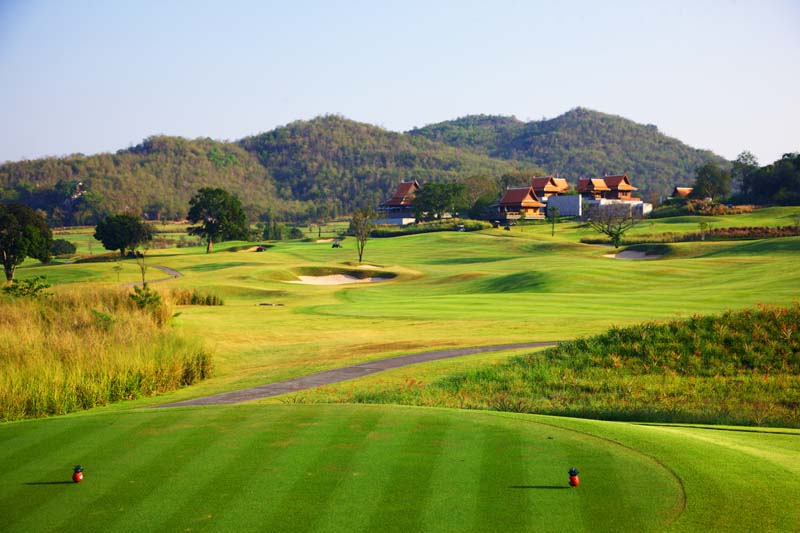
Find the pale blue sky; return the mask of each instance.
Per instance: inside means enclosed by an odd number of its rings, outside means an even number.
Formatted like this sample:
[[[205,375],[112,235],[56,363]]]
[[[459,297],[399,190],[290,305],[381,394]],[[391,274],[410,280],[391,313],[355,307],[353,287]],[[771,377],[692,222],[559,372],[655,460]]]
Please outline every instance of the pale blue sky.
[[[673,2],[563,1],[227,1],[223,2],[126,0],[81,1],[0,0],[0,161],[80,152],[88,154],[125,148],[154,133],[233,140],[297,120],[332,112],[397,131],[477,113],[514,115],[523,120],[552,118],[578,105],[656,125],[662,132],[729,158],[748,148],[764,165],[800,147],[800,1],[677,1]]]

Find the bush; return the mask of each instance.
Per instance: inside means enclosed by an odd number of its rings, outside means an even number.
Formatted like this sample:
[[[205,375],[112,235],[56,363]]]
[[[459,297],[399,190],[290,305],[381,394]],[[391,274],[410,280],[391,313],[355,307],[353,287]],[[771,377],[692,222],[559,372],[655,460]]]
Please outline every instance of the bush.
[[[432,232],[451,231],[459,231],[459,226],[463,226],[463,231],[476,231],[493,228],[491,224],[487,222],[468,219],[461,219],[455,218],[441,221],[427,222],[423,222],[406,226],[380,226],[373,230],[371,234],[374,237],[390,237],[419,234]]]
[[[661,218],[687,215],[710,216],[733,215],[753,212],[757,206],[749,205],[738,205],[732,206],[700,200],[673,199],[661,207],[653,210],[649,215],[650,218]]]
[[[33,297],[46,296],[50,294],[45,290],[51,286],[46,282],[46,278],[43,276],[37,276],[33,278],[25,280],[13,280],[11,284],[2,288],[3,293],[15,297]]]
[[[652,235],[643,235],[624,238],[622,244],[629,245],[655,243],[666,243],[707,241],[750,240],[785,237],[800,236],[800,226],[796,225],[791,226],[769,227],[740,227],[714,228],[699,232],[688,232],[684,233],[668,232]],[[610,240],[599,238],[581,238],[580,242],[587,244],[610,244]]]
[[[173,301],[176,305],[195,305],[218,306],[224,305],[222,298],[213,294],[202,293],[197,290],[177,289],[173,289],[171,293]]]
[[[77,249],[75,245],[69,241],[62,239],[53,239],[51,246],[51,255],[56,256],[71,255],[76,253]]]

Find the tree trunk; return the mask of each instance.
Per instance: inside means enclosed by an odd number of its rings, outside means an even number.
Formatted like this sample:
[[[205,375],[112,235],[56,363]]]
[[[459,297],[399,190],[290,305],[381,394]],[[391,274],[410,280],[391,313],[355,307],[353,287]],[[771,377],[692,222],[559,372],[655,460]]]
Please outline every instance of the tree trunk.
[[[7,282],[11,282],[13,280],[14,270],[14,266],[8,263],[5,263],[4,266],[5,275]]]
[[[207,254],[211,253],[213,243],[212,239],[209,238],[207,242],[207,246],[206,251]]]

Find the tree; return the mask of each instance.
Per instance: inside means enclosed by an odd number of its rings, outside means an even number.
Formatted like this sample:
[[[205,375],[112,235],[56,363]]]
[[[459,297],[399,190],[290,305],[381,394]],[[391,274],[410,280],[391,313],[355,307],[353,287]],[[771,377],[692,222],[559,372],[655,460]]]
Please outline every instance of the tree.
[[[195,196],[189,202],[190,207],[187,219],[192,223],[200,223],[200,226],[189,228],[189,234],[200,236],[208,241],[206,253],[210,253],[214,242],[235,239],[246,239],[248,235],[248,229],[247,218],[239,199],[222,188],[201,188]]]
[[[552,226],[551,231],[551,236],[554,236],[555,230],[555,225],[560,214],[559,208],[555,206],[548,206],[547,210],[547,214],[548,218],[550,218]]]
[[[375,225],[376,214],[371,207],[363,207],[365,208],[356,209],[353,213],[350,225],[350,233],[355,236],[358,254],[358,260],[361,264],[365,245]]]
[[[107,217],[96,226],[94,238],[100,241],[106,250],[119,250],[121,256],[125,256],[126,249],[132,255],[138,246],[153,239],[153,229],[137,216],[130,214],[118,214]]]
[[[16,267],[24,261],[26,257],[32,257],[47,263],[50,259],[50,251],[52,240],[52,232],[45,219],[31,208],[22,204],[0,205],[0,257],[3,263],[5,275],[8,282],[12,281]]]
[[[75,254],[77,250],[76,245],[69,241],[64,239],[56,239],[52,241],[51,248],[51,254],[54,256]]]
[[[586,212],[586,219],[589,225],[597,231],[608,236],[616,249],[621,243],[624,233],[631,228],[639,221],[639,217],[635,215],[630,206],[624,203],[614,203],[605,205],[593,205],[588,208]]]
[[[696,178],[693,187],[692,196],[696,198],[711,198],[711,199],[727,197],[730,193],[731,173],[714,163],[708,163],[696,169]]]
[[[744,189],[749,182],[749,176],[753,174],[759,167],[757,159],[750,151],[744,151],[732,162],[731,178],[733,183],[740,192],[748,192]]]
[[[784,205],[800,205],[800,153],[787,153],[780,159],[771,164],[752,171],[746,177],[744,192],[750,202]]]
[[[462,184],[458,183],[428,183],[417,192],[413,201],[414,214],[416,218],[441,219],[445,213],[456,211],[456,206],[463,205],[466,191],[466,187]]]

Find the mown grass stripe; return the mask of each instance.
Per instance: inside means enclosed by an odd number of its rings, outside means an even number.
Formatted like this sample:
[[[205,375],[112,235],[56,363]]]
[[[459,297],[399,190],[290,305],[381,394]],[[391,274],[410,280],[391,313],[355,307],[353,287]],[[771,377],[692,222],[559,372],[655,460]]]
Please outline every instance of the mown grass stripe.
[[[87,464],[91,464],[92,468],[87,468],[85,480],[70,493],[70,498],[56,498],[48,500],[35,515],[25,517],[18,523],[19,531],[40,531],[50,528],[61,531],[73,528],[75,517],[64,509],[83,508],[82,518],[88,523],[109,523],[117,515],[125,515],[125,521],[141,526],[148,517],[127,514],[132,507],[160,485],[176,463],[187,459],[192,448],[187,442],[201,441],[208,436],[206,428],[226,416],[222,413],[210,414],[199,412],[184,412],[167,417],[143,416],[144,424],[114,428],[118,432],[115,446],[93,446],[87,453]]]
[[[466,431],[462,424],[450,426],[444,438],[447,453],[439,460],[433,469],[429,485],[429,497],[423,503],[421,522],[425,530],[437,530],[466,531],[470,529],[475,520],[480,501],[481,462],[485,439],[486,428],[481,424],[469,424]]]
[[[319,532],[366,531],[369,521],[369,513],[365,510],[371,507],[373,503],[379,501],[384,487],[384,481],[390,477],[394,463],[390,458],[395,457],[402,435],[413,425],[414,415],[381,409],[382,415],[377,424],[366,432],[358,452],[349,464],[349,470],[340,476],[337,485],[333,489],[324,507],[317,510],[326,519],[315,522],[314,529]]]
[[[165,528],[186,529],[214,528],[224,523],[227,528],[259,529],[265,515],[283,495],[284,487],[280,481],[287,476],[294,478],[297,461],[296,450],[307,443],[319,440],[319,434],[326,431],[321,426],[325,419],[323,411],[298,410],[289,408],[281,411],[281,417],[268,427],[264,426],[258,410],[254,411],[250,430],[258,435],[226,469],[215,469],[216,476],[198,487],[199,501],[194,503],[188,502],[164,524]],[[188,513],[193,518],[189,521],[180,518]],[[203,506],[203,510],[199,512],[197,502]]]
[[[134,505],[127,513],[150,518],[146,522],[150,528],[167,531],[214,527],[215,517],[235,495],[250,485],[254,476],[261,474],[258,467],[264,468],[259,458],[269,461],[274,448],[269,447],[277,433],[287,439],[294,431],[285,432],[284,426],[296,429],[304,417],[288,411],[277,413],[265,418],[248,409],[231,410],[216,428],[206,428],[216,435],[191,447],[196,451],[183,462],[177,465],[164,477],[164,483]],[[130,530],[130,522],[121,518],[109,525],[111,530]],[[238,428],[249,428],[245,432]]]
[[[98,456],[108,450],[118,449],[125,446],[128,440],[128,433],[147,424],[147,418],[120,416],[113,419],[105,417],[77,419],[69,418],[48,420],[46,424],[37,424],[35,433],[38,437],[35,445],[24,448],[27,455],[23,460],[16,462],[18,468],[4,468],[2,478],[6,486],[13,484],[14,489],[7,492],[0,499],[0,514],[0,531],[34,531],[26,523],[40,516],[40,528],[53,521],[53,516],[61,517],[63,513],[53,512],[53,508],[63,510],[65,506],[82,504],[86,489],[71,482],[72,468],[75,464],[83,464],[87,469],[87,476],[94,476],[99,466]],[[9,461],[3,460],[0,464],[7,465]]]
[[[489,531],[498,523],[502,523],[507,531],[526,531],[529,524],[526,511],[533,505],[528,496],[528,491],[511,489],[511,486],[524,486],[527,481],[520,451],[522,441],[519,431],[493,426],[486,426],[482,446],[480,469],[480,483],[478,495],[476,518],[473,529],[479,531]]]
[[[277,470],[266,492],[259,492],[258,498],[241,498],[234,501],[221,514],[221,520],[246,525],[258,524],[260,529],[267,531],[308,531],[314,528],[315,521],[323,516],[319,510],[324,508],[340,480],[350,472],[350,464],[359,452],[362,443],[369,431],[378,424],[383,415],[382,410],[366,410],[362,412],[338,411],[325,408],[311,411],[318,416],[315,425],[307,427],[298,437],[297,446],[289,446],[272,466]]]
[[[423,527],[421,503],[432,497],[431,484],[433,473],[442,457],[446,443],[446,437],[453,418],[436,413],[412,413],[414,423],[403,435],[397,435],[398,445],[390,474],[382,483],[382,496],[372,508],[369,524],[365,530],[372,531],[420,531]]]

